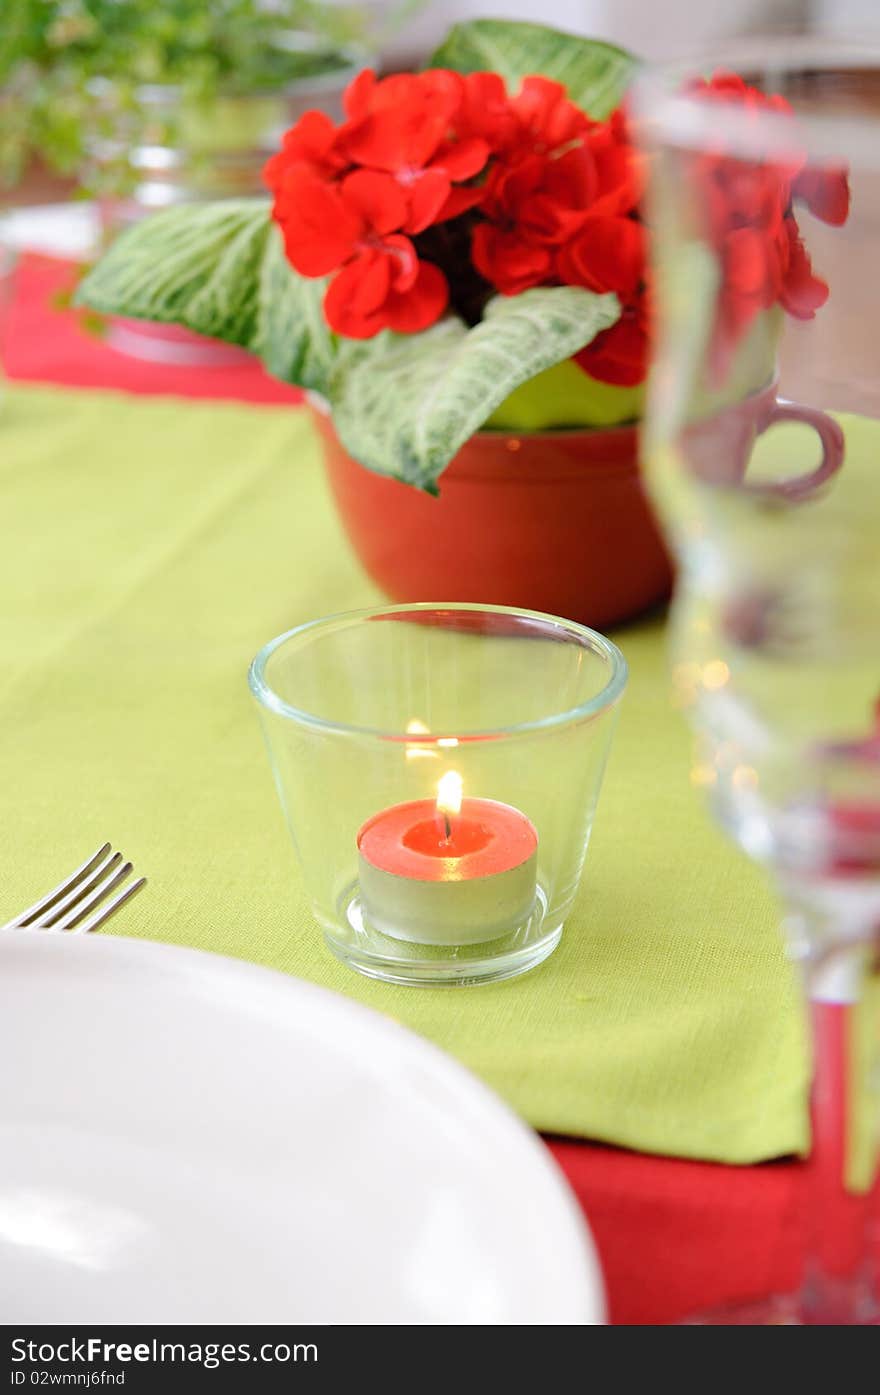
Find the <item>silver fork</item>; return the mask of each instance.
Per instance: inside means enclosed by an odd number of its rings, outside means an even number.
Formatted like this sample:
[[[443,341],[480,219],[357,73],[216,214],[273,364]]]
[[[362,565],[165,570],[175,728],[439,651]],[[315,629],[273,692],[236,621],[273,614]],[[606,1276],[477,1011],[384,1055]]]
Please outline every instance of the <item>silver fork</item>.
[[[87,933],[95,929],[122,907],[147,881],[143,877],[122,887],[133,870],[132,862],[123,862],[121,853],[113,852],[110,844],[106,843],[68,877],[36,903],[1,927],[0,931],[21,927],[56,930],[72,933]],[[111,900],[105,899],[116,891]]]

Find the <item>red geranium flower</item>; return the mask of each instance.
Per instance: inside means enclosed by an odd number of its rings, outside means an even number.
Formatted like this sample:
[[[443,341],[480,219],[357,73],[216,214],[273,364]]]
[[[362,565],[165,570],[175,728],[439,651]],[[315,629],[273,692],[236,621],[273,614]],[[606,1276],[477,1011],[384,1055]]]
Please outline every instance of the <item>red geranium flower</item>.
[[[787,245],[782,252],[784,265],[783,280],[780,295],[780,303],[789,314],[800,319],[811,319],[828,298],[829,288],[826,282],[814,274],[810,258],[802,242],[794,218],[790,217],[785,220],[785,237]]]
[[[526,77],[512,96],[497,73],[459,74],[440,69],[379,79],[370,70],[359,75],[345,94],[345,121],[338,125],[316,111],[303,115],[265,169],[288,259],[306,277],[334,274],[325,298],[325,315],[332,329],[351,338],[369,337],[385,328],[414,333],[432,324],[448,305],[451,281],[457,310],[473,322],[492,288],[511,295],[539,285],[572,285],[618,296],[622,318],[576,357],[590,374],[611,383],[633,385],[644,377],[648,344],[647,233],[640,214],[644,165],[630,137],[623,109],[597,123],[570,101],[563,84],[538,76]],[[810,318],[829,292],[813,271],[791,207],[797,199],[830,224],[844,222],[850,196],[845,170],[808,168],[788,102],[751,89],[736,75],[722,73],[691,88],[702,100],[744,112],[747,134],[768,112],[782,119],[783,140],[751,160],[722,145],[692,162],[706,214],[707,233],[723,271],[713,356],[722,367],[756,314],[776,304],[800,318]]]
[[[266,163],[263,173],[264,179],[271,190],[277,191],[289,170],[302,163],[315,173],[330,177],[343,170],[351,163],[341,138],[342,133],[325,113],[318,111],[306,111],[294,127],[284,133],[281,150]]]
[[[329,325],[337,332],[352,338],[368,338],[385,328],[404,333],[418,332],[432,325],[445,310],[448,300],[448,287],[442,272],[431,263],[420,261],[410,240],[400,235],[393,235],[374,245],[363,245],[330,283],[324,301],[324,310]]]
[[[599,292],[614,291],[626,304],[635,298],[644,280],[647,250],[647,240],[645,226],[631,217],[601,216],[588,219],[574,238],[561,248],[556,258],[557,273],[563,284],[579,286]]]
[[[825,223],[836,226],[842,225],[848,217],[850,204],[850,192],[847,170],[840,168],[819,169],[812,166],[801,170],[794,180],[792,186],[792,196],[801,199],[814,215]]]
[[[351,338],[366,338],[385,328],[411,333],[428,327],[443,313],[448,302],[448,286],[440,269],[419,260],[411,241],[398,233],[408,205],[401,189],[393,197],[386,187],[377,188],[375,173],[356,169],[334,185],[323,180],[301,163],[284,175],[282,196],[276,202],[276,219],[280,224],[289,261],[304,275],[317,277],[342,267],[328,288],[323,307],[330,328]]]
[[[726,372],[731,355],[758,313],[778,304],[795,318],[811,319],[828,297],[829,287],[814,272],[793,216],[787,215],[774,226],[740,226],[731,228],[719,242],[718,253],[722,275],[715,330],[710,348],[713,371],[720,377]]]
[[[708,79],[697,79],[690,84],[689,91],[697,95],[728,102],[746,110],[775,110],[788,115],[792,115],[792,109],[787,99],[777,94],[765,94],[759,89],[749,85],[740,75],[720,68]]]
[[[606,122],[594,123],[586,134],[586,146],[592,158],[595,171],[596,185],[590,208],[590,216],[616,215],[635,212],[644,194],[645,177],[643,157],[632,142],[625,112],[618,108]]]
[[[363,230],[364,220],[356,209],[350,207],[343,195],[341,186],[322,179],[306,163],[297,163],[284,171],[277,187],[273,215],[282,232],[287,257],[295,269],[303,275],[313,277],[322,276],[337,268],[353,254]]]
[[[591,377],[610,384],[622,386],[635,386],[643,381],[647,373],[649,354],[649,322],[647,298],[643,293],[629,305],[625,306],[617,323],[602,332],[588,345],[575,356],[575,360]]]
[[[576,356],[576,361],[593,377],[615,385],[633,386],[644,379],[648,358],[648,316],[644,285],[647,237],[644,225],[630,217],[598,217],[587,221],[582,230],[557,256],[557,273],[564,284],[582,286],[600,293],[615,292],[621,304],[621,318]]]
[[[453,182],[471,179],[484,168],[491,152],[488,142],[480,136],[453,137],[454,124],[465,95],[465,81],[459,74],[439,69],[416,75],[397,75],[378,81],[370,70],[361,73],[348,90],[345,103],[349,121],[344,137],[347,150],[356,163],[377,172],[375,187],[387,189],[389,199],[402,190],[406,195],[407,211],[402,226],[407,233],[416,234],[433,223],[462,211],[460,198],[452,208],[445,208],[451,196]]]
[[[694,161],[691,173],[705,208],[708,235],[718,255],[722,274],[716,325],[711,350],[715,374],[723,374],[734,350],[758,313],[778,304],[795,317],[809,320],[828,297],[828,285],[813,273],[811,262],[801,240],[791,203],[799,197],[817,216],[830,223],[843,223],[849,212],[849,192],[846,172],[838,168],[816,169],[808,167],[789,103],[780,96],[769,96],[749,87],[736,75],[721,73],[691,89],[701,99],[720,104],[735,104],[756,121],[768,113],[782,119],[774,134],[771,158],[763,158],[760,126],[755,126],[754,154],[751,149],[750,126],[744,127],[749,140],[745,150],[732,154],[721,148]]]
[[[519,154],[529,151],[538,154],[549,154],[562,149],[575,141],[586,132],[590,125],[588,116],[571,102],[562,83],[539,76],[527,76],[522,81],[518,94],[509,102],[516,124],[511,140]]]
[[[534,107],[547,118],[541,130],[569,138],[573,130],[580,133],[561,153],[526,154],[517,161],[508,157],[492,169],[479,211],[484,221],[473,230],[472,255],[477,268],[501,293],[516,294],[531,286],[561,281],[597,289],[593,279],[573,269],[579,253],[566,261],[565,250],[583,239],[590,223],[613,221],[615,227],[630,221],[622,217],[637,205],[642,186],[640,162],[629,142],[623,117],[607,123],[573,122],[569,113],[561,111],[555,94],[552,103]],[[618,249],[613,241],[604,243],[606,266],[619,258],[631,262],[633,237],[626,231],[626,243]]]
[[[490,176],[480,210],[483,220],[473,229],[472,254],[475,266],[503,294],[514,294],[552,279],[555,249],[584,224],[596,184],[593,163],[583,147],[578,147],[555,159],[531,154],[510,167],[498,165]]]
[[[466,75],[463,80],[462,102],[456,119],[456,127],[462,140],[473,136],[484,141],[492,154],[505,149],[513,143],[519,130],[519,124],[512,108],[504,81],[498,73],[479,72]]]

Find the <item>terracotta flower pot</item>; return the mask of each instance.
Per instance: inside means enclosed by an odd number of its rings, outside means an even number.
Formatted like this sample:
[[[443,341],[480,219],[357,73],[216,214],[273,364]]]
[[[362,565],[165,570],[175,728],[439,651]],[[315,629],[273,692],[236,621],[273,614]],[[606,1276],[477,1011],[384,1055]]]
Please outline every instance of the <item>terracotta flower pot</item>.
[[[519,434],[497,431],[478,433],[463,447],[441,477],[439,498],[366,470],[342,448],[326,413],[313,411],[322,438],[329,482],[344,525],[364,568],[393,601],[468,601],[508,605],[553,613],[600,628],[632,618],[669,596],[672,580],[671,564],[640,483],[636,427],[632,426]]]

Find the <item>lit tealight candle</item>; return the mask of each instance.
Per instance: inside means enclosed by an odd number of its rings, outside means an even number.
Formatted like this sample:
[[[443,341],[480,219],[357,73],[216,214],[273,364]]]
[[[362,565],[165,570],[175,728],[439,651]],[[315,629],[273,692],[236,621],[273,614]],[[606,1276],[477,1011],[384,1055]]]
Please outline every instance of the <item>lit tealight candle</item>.
[[[439,780],[436,800],[420,800],[395,805],[374,815],[361,828],[357,836],[362,900],[369,922],[382,933],[411,942],[441,945],[467,945],[492,940],[521,927],[532,912],[536,895],[538,834],[529,819],[514,807],[488,799],[462,798],[462,777],[451,770]]]

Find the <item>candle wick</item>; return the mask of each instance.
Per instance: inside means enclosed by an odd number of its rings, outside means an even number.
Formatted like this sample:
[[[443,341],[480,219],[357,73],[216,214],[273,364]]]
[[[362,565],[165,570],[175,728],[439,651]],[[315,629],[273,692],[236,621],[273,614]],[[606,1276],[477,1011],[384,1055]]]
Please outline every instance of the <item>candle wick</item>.
[[[445,841],[449,842],[451,839],[451,825],[448,812],[444,811],[443,815],[445,831]]]

